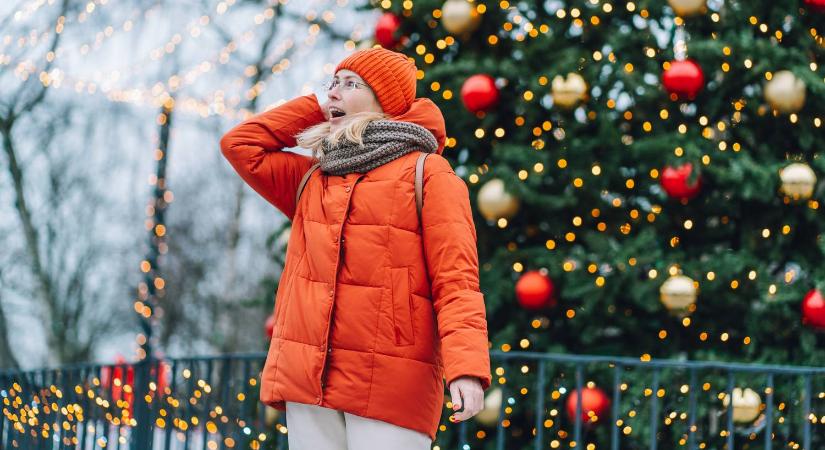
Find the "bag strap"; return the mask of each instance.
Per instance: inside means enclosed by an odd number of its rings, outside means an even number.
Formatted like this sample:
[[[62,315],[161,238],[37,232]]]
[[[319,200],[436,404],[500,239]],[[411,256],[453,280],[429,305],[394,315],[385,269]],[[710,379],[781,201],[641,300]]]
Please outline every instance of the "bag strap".
[[[423,171],[425,159],[431,154],[422,152],[419,156],[416,164],[415,179],[415,186],[416,206],[419,220],[419,224],[421,224],[421,219],[423,204]]]
[[[296,195],[295,205],[297,210],[298,202],[305,186],[310,176],[316,169],[320,167],[320,163],[316,163],[308,169],[308,170],[303,176],[300,182],[297,190]]]

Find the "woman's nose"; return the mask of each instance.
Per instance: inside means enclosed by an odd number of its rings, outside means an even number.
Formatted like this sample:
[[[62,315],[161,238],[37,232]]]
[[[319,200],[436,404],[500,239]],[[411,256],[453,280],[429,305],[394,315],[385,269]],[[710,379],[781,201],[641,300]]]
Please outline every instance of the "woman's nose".
[[[340,99],[340,91],[336,88],[328,89],[327,94],[329,99],[333,99],[335,100]]]

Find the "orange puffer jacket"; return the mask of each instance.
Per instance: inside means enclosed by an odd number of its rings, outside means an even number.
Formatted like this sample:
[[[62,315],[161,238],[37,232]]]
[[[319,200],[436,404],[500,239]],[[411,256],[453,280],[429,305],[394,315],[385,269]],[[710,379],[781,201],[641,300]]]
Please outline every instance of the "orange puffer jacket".
[[[439,143],[438,154],[431,155],[425,165],[421,232],[415,203],[414,180],[417,152],[410,153],[365,173],[332,176],[316,170],[308,181],[297,205],[294,200],[301,178],[313,162],[309,157],[281,150],[296,145],[295,134],[325,120],[316,96],[308,94],[252,117],[229,131],[221,140],[221,151],[241,177],[256,191],[293,221],[285,262],[276,297],[274,330],[261,380],[261,401],[284,412],[286,401],[317,405],[383,421],[435,436],[444,405],[444,383],[465,375],[478,377],[486,391],[491,381],[485,306],[479,287],[476,239],[467,186],[441,155],[445,139],[444,119],[438,107],[428,99],[417,98],[408,112],[390,119],[415,123],[431,130]]]

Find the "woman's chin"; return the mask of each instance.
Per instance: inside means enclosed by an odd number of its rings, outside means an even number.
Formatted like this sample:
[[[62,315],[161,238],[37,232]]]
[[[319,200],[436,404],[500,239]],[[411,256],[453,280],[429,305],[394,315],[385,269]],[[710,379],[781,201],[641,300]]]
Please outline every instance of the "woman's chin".
[[[331,126],[331,131],[333,131],[343,125],[344,121],[345,120],[343,116],[339,117],[334,117],[330,118],[329,122]]]

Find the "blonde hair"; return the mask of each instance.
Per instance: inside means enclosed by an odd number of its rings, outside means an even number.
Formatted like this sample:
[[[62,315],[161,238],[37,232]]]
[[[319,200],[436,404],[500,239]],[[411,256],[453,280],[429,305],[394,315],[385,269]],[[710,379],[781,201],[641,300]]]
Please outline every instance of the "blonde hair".
[[[390,116],[381,112],[367,112],[355,113],[345,116],[344,123],[333,131],[330,121],[326,121],[308,128],[297,134],[296,139],[299,146],[308,149],[312,150],[312,157],[319,160],[323,155],[323,145],[325,141],[332,145],[336,145],[342,139],[361,145],[363,144],[363,133],[369,123],[376,120],[386,119]]]

